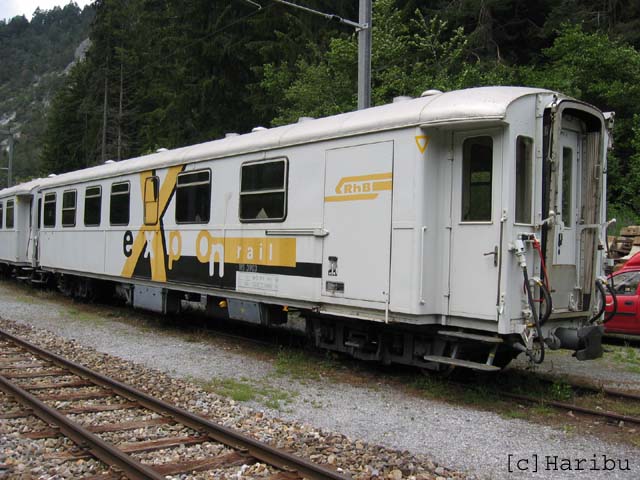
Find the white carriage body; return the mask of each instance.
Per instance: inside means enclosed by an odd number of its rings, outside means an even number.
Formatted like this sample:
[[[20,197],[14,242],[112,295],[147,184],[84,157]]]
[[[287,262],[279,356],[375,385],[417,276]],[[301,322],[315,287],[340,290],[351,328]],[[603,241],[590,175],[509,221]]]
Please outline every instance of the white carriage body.
[[[37,224],[37,219],[32,216],[37,214],[37,210],[34,206],[33,202],[39,188],[46,183],[48,179],[37,179],[8,188],[0,190],[0,262],[12,265],[31,267],[35,266],[36,239],[34,235],[37,230],[33,230],[32,226]]]
[[[37,196],[45,200],[55,193],[55,225],[39,229],[39,264],[45,270],[247,301],[296,307],[317,314],[385,323],[461,327],[504,335],[524,333],[528,322],[523,313],[527,307],[520,267],[512,251],[519,234],[540,234],[542,224],[549,224],[544,244],[554,291],[554,325],[575,325],[589,317],[593,308],[593,281],[600,272],[601,252],[596,249],[604,217],[605,163],[608,136],[603,115],[592,107],[545,90],[515,87],[487,87],[437,94],[350,113],[255,132],[59,175],[42,185]],[[210,172],[210,215],[207,223],[198,218],[186,223],[176,222],[176,180],[188,172]],[[114,183],[128,182],[130,194],[130,217],[127,225],[110,225],[110,192]],[[101,188],[99,225],[84,226],[86,188],[94,194]],[[64,194],[75,190],[74,225],[62,226]],[[284,185],[266,185],[269,189],[251,191],[251,183],[264,174],[284,177]],[[263,209],[247,221],[240,221],[241,202],[251,209],[263,199],[275,215]],[[529,247],[525,254],[534,276],[544,276],[535,250]],[[556,158],[555,169],[544,173],[543,158],[551,149]],[[253,173],[243,167],[274,164]],[[556,156],[564,151],[564,169]],[[284,213],[278,203],[284,193]]]

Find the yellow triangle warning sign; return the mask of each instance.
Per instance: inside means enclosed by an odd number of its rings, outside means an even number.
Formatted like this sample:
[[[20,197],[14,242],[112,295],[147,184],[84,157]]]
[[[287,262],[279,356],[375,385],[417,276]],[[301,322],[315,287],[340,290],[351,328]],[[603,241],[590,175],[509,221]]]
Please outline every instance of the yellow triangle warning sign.
[[[429,136],[424,135],[422,136],[416,136],[415,139],[416,144],[421,154],[424,154],[428,145],[430,140]]]

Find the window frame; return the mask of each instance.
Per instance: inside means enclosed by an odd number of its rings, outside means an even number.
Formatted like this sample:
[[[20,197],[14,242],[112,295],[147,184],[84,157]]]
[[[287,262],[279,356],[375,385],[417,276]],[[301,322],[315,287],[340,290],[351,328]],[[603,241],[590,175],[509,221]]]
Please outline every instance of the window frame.
[[[130,217],[131,209],[131,182],[128,180],[124,181],[116,182],[111,183],[110,189],[109,204],[109,226],[127,226],[130,224],[131,216]],[[114,194],[113,190],[114,186],[119,186],[121,185],[127,185],[127,189],[126,192],[116,192],[115,195],[127,195],[128,199],[127,219],[126,223],[114,223],[112,220],[113,202],[112,202]]]
[[[0,200],[0,230],[4,229],[4,201],[2,200]]]
[[[177,225],[200,224],[207,224],[211,221],[212,199],[212,172],[210,168],[205,168],[191,171],[184,171],[178,174],[176,182],[175,203],[174,220]],[[194,186],[205,184],[205,182],[197,182],[184,185],[180,185],[179,182],[180,177],[202,173],[203,172],[207,172],[209,176],[207,183],[209,187],[208,215],[206,220],[196,221],[179,221],[177,217],[178,215],[178,188],[186,188],[190,186]]]
[[[516,150],[515,169],[516,181],[514,182],[515,186],[514,222],[515,225],[519,225],[532,226],[534,223],[534,201],[535,197],[534,193],[535,189],[535,174],[534,165],[535,161],[534,150],[534,138],[527,135],[516,135]],[[524,139],[530,141],[529,156],[529,222],[522,222],[518,221],[518,183],[517,179],[518,165],[518,143],[520,139]]]
[[[240,180],[239,187],[238,216],[240,223],[280,223],[286,220],[288,213],[288,188],[289,166],[289,159],[285,156],[281,156],[272,158],[245,162],[240,165]],[[242,176],[244,167],[262,164],[275,163],[278,162],[284,162],[284,170],[283,187],[279,189],[273,189],[257,190],[242,192]],[[241,217],[242,205],[242,200],[243,196],[263,194],[268,194],[270,193],[283,193],[283,216],[276,218],[264,218],[245,219]]]
[[[99,227],[102,222],[102,185],[93,185],[85,187],[84,204],[83,221],[84,227]],[[98,223],[87,223],[87,214],[88,210],[87,205],[87,200],[93,198],[99,198],[98,207]],[[92,189],[98,189],[98,194],[91,194],[87,193]]]
[[[5,219],[4,226],[5,224],[5,229],[9,230],[13,230],[15,227],[15,203],[16,205],[15,199],[7,199],[5,207]],[[9,217],[9,211],[11,211],[11,217]],[[11,218],[11,224],[9,224],[9,218]]]
[[[67,228],[71,228],[76,226],[77,220],[77,189],[70,189],[63,191],[61,209],[61,221],[62,227]],[[65,207],[65,197],[69,194],[73,194],[74,203],[73,207]],[[65,213],[69,211],[73,211],[73,223],[65,223],[64,219]]]
[[[49,192],[44,194],[42,206],[43,213],[42,216],[42,220],[43,228],[56,228],[57,222],[57,192]],[[47,205],[53,203],[53,224],[47,224],[47,217],[45,213],[47,209]],[[53,197],[53,201],[47,199],[47,197]]]
[[[493,197],[494,183],[494,158],[496,150],[496,139],[493,134],[485,133],[474,135],[470,135],[463,138],[460,144],[460,188],[459,197],[460,201],[459,216],[459,224],[482,224],[486,225],[493,224],[494,220],[494,201]],[[489,185],[490,189],[489,196],[489,219],[464,219],[465,197],[465,145],[467,141],[478,139],[489,139],[491,142],[491,165]],[[469,200],[471,200],[471,187],[468,191]],[[469,187],[473,184],[469,178]]]

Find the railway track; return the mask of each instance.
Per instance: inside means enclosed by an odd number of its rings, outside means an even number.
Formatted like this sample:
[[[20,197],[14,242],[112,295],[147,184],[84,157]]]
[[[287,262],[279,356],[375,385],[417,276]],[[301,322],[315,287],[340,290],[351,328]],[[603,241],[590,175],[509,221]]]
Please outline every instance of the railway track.
[[[349,478],[338,472],[296,456],[148,395],[143,392],[38,347],[0,329],[0,390],[13,397],[22,405],[22,409],[2,417],[17,418],[35,415],[51,427],[25,434],[32,439],[54,438],[63,435],[72,440],[83,452],[68,454],[70,462],[85,457],[95,457],[111,468],[110,472],[90,477],[96,480],[106,480],[123,478],[138,479],[164,479],[168,476],[196,472],[209,473],[217,477],[234,475],[237,471],[259,463],[267,465],[268,473],[262,472],[260,478],[272,480],[292,480],[306,478],[316,480],[342,480]],[[161,462],[169,449],[208,443],[215,455],[181,461]],[[77,421],[73,416],[103,415],[122,410],[135,411],[137,419],[128,414],[126,422],[98,423],[89,420]],[[140,429],[169,424],[168,432],[181,431],[180,435],[173,434],[140,440]],[[138,455],[155,452],[160,456],[142,461]],[[121,440],[131,431],[139,432],[127,440]]]
[[[575,403],[571,403],[545,398],[509,392],[499,391],[498,395],[502,397],[519,401],[550,406],[559,409],[567,411],[576,412],[587,415],[601,418],[607,421],[621,422],[637,424],[640,424],[640,417],[623,414],[596,408],[591,408],[579,405]],[[588,387],[576,385],[569,385],[573,388],[580,390],[589,390],[596,394],[600,394],[613,399],[622,399],[626,400],[631,399],[640,405],[640,396],[638,395],[606,389],[598,389],[594,387]]]

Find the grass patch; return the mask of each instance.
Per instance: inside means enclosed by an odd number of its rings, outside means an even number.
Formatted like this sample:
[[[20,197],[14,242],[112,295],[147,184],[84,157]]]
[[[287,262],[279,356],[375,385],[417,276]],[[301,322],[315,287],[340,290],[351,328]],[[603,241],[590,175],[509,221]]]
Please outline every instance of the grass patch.
[[[628,372],[635,373],[640,373],[640,353],[639,349],[633,347],[628,345],[623,346],[625,347],[616,347],[612,352],[612,359],[616,362],[623,365]]]
[[[100,317],[81,310],[75,309],[67,309],[65,313],[69,317],[79,321],[90,322],[97,324],[103,324],[106,322]]]
[[[298,394],[298,392],[288,391],[269,385],[266,381],[252,382],[245,378],[238,380],[231,378],[216,379],[208,381],[196,381],[204,390],[215,393],[219,395],[227,397],[239,402],[255,401],[261,403],[267,407],[276,410],[280,410],[283,406],[291,403]]]
[[[503,412],[502,416],[505,418],[510,419],[518,419],[527,420],[530,416],[528,412],[525,410],[517,409],[519,410],[508,410],[504,412]]]
[[[296,379],[306,379],[317,380],[331,373],[336,367],[336,363],[326,358],[321,358],[307,354],[303,351],[287,349],[280,349],[273,364],[275,374],[279,376],[289,376]]]

